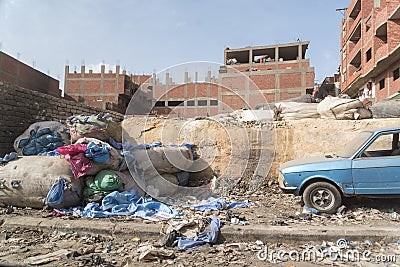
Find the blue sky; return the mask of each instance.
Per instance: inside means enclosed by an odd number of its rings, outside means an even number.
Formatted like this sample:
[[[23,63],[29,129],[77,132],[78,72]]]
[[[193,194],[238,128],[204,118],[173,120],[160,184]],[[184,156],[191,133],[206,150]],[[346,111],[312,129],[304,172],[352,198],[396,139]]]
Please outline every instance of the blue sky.
[[[311,65],[315,67],[316,79],[320,83],[325,76],[329,76],[336,72],[339,65],[339,39],[341,14],[334,9],[347,7],[352,0],[263,0],[250,0],[246,1],[232,0],[131,0],[108,1],[102,0],[91,1],[83,0],[56,1],[45,0],[0,0],[0,36],[1,50],[30,65],[35,61],[35,67],[63,81],[64,75],[64,67],[67,62],[73,68],[83,63],[95,65],[104,62],[110,65],[118,64],[131,73],[147,73],[158,72],[170,66],[191,61],[209,61],[223,63],[224,47],[236,48],[241,47],[294,42],[298,39],[311,42],[306,56],[311,59]]]

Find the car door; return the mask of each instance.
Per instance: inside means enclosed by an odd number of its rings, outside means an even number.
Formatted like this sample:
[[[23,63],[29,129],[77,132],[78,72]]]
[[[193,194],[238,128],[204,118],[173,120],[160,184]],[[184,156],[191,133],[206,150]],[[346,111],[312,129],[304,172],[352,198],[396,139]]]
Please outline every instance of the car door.
[[[376,135],[366,148],[362,150],[356,158],[352,162],[352,168],[353,182],[355,194],[400,194],[400,155],[396,155],[396,149],[398,149],[399,133],[387,132]]]

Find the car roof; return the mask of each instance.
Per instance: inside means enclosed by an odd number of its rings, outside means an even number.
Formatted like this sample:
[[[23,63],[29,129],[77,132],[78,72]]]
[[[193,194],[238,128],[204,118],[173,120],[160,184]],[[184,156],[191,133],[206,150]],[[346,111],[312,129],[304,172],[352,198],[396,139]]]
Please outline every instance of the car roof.
[[[384,132],[396,131],[400,132],[400,126],[396,126],[398,127],[384,127],[372,130],[365,130],[373,133]]]

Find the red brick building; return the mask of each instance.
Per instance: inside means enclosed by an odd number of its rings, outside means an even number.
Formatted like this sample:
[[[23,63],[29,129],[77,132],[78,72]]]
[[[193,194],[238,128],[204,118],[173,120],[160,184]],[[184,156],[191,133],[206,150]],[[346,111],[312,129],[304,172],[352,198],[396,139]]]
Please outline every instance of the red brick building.
[[[59,88],[59,81],[31,67],[12,57],[5,53],[0,51],[0,80],[6,81],[24,88],[32,90],[51,95],[57,97],[61,97],[61,91]]]
[[[230,65],[238,71],[249,77],[256,87],[261,91],[268,102],[276,102],[307,94],[312,94],[313,90],[315,77],[314,68],[310,66],[310,60],[306,58],[306,51],[310,42],[295,42],[297,43],[282,44],[267,46],[250,47],[235,49],[225,49],[224,54],[224,58],[225,64]],[[236,71],[227,71],[229,72],[220,71],[220,78],[224,84],[235,86],[234,77],[237,76]],[[250,85],[244,83],[241,89],[247,91],[252,89]]]
[[[342,93],[346,93],[353,97],[358,95],[359,90],[363,90],[369,98],[373,98],[377,101],[390,97],[400,90],[399,68],[400,70],[400,4],[399,0],[353,0],[346,12],[341,24],[341,89]]]
[[[146,75],[127,75],[125,69],[121,74],[120,66],[116,66],[116,71],[105,72],[105,65],[102,65],[100,73],[95,73],[91,70],[88,72],[85,71],[85,66],[81,66],[81,71],[70,73],[69,66],[65,66],[65,72],[64,93],[78,102],[82,102],[87,105],[100,108],[124,113],[132,97],[142,83],[147,80],[150,76]]]
[[[186,117],[214,115],[240,109],[254,109],[257,105],[284,100],[306,94],[312,94],[314,85],[314,68],[310,66],[310,61],[304,57],[310,42],[296,42],[298,43],[231,49],[227,48],[224,52],[224,61],[226,65],[220,67],[218,77],[211,77],[210,70],[203,81],[198,81],[196,72],[194,82],[190,78],[188,73],[184,72],[184,82],[180,84],[174,84],[169,73],[166,73],[165,81],[161,82],[154,76],[149,81],[149,86],[154,89],[151,95],[156,102],[155,112],[159,114],[168,114],[172,116],[181,116]]]

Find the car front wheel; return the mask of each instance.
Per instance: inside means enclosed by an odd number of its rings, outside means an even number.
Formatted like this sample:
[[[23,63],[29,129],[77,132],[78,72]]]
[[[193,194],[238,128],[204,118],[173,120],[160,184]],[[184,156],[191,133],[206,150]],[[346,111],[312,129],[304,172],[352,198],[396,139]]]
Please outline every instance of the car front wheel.
[[[325,182],[315,182],[306,187],[303,193],[303,200],[306,206],[317,209],[320,213],[331,213],[329,214],[335,213],[337,209],[341,204],[342,200],[341,195],[337,188],[333,185],[329,183]]]

